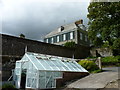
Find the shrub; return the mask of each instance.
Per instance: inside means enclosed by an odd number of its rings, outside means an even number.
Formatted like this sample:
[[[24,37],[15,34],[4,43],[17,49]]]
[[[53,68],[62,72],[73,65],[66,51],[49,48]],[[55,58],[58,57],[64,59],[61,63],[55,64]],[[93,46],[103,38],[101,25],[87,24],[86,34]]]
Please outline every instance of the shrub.
[[[110,57],[106,57],[102,58],[102,64],[105,65],[116,65],[120,63],[120,56],[108,56]]]
[[[86,60],[82,60],[78,62],[79,64],[87,70],[91,72],[91,71],[98,70],[99,69],[97,65],[92,61]]]
[[[100,69],[92,71],[92,73],[98,73],[104,71]]]
[[[11,84],[5,84],[1,87],[4,89],[5,88],[15,88],[15,86]]]
[[[67,42],[63,45],[66,47],[73,48],[75,48],[75,42],[71,41],[72,42]]]

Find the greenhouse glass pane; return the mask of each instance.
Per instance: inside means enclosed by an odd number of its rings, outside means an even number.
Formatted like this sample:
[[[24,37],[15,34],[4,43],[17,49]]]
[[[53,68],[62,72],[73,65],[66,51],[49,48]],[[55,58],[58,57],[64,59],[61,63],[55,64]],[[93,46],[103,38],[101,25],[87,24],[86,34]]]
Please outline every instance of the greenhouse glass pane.
[[[65,71],[65,68],[63,67],[65,67],[61,62],[57,61],[55,61],[55,65],[61,70],[59,71]]]
[[[47,82],[46,87],[47,88],[52,88],[53,87],[52,83],[54,80],[52,76],[49,78],[48,84]]]
[[[54,81],[54,73],[52,72],[46,72],[46,88],[52,88],[53,86],[53,84],[52,84]]]
[[[70,71],[75,71],[75,70],[70,64],[70,62],[65,62],[67,66],[72,70]]]
[[[21,60],[23,61],[27,61],[28,59],[26,55],[26,53]]]
[[[16,66],[17,68],[21,68],[21,62],[16,62]]]
[[[71,63],[71,66],[77,71],[79,71],[80,70],[75,63]]]
[[[31,81],[31,86],[32,88],[36,88],[36,84],[37,86],[36,81],[38,81],[34,78],[32,78]]]
[[[80,66],[82,65],[80,65],[76,62],[74,62],[77,67],[78,67],[81,71],[83,67]]]
[[[50,60],[52,61],[48,61],[49,65],[53,68],[53,72],[55,70],[60,71],[60,70],[56,65],[54,62],[55,61]]]
[[[33,65],[30,61],[29,64],[29,68],[27,69],[31,70],[33,67]]]
[[[31,85],[31,78],[27,78],[27,87],[30,87]]]
[[[45,70],[52,70],[52,67],[48,64],[50,63],[46,63],[49,61],[45,60],[39,60],[39,61],[45,68]]]
[[[89,72],[86,70],[80,65],[76,62],[73,62],[77,64],[76,65],[80,70],[82,72]]]
[[[24,62],[23,64],[22,62],[22,67],[23,69],[27,69],[29,66],[29,62]]]
[[[67,62],[63,62],[61,61],[62,64],[61,65],[63,64],[65,69],[65,71],[71,71],[71,70],[66,63]]]
[[[56,79],[53,79],[52,86],[54,88],[56,88]]]
[[[15,71],[16,75],[20,75],[21,73],[21,68],[16,68]]]
[[[61,72],[54,72],[54,77],[57,78],[61,78],[63,73]]]
[[[45,78],[46,76],[46,72],[42,71],[40,71],[39,74],[39,88],[46,88],[45,84],[46,84]]]
[[[36,56],[29,55],[30,58],[32,63],[37,67],[37,69],[41,70],[45,70],[44,66],[39,62],[37,58],[34,57]]]

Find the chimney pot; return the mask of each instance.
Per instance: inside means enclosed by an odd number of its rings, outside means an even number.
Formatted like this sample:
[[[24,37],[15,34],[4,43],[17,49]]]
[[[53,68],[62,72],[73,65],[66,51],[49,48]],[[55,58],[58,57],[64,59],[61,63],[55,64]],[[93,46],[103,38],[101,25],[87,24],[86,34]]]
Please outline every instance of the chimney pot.
[[[75,23],[78,27],[79,24],[83,24],[83,20],[81,18],[80,20],[75,22]]]
[[[65,27],[61,26],[61,31],[65,29],[63,28]]]

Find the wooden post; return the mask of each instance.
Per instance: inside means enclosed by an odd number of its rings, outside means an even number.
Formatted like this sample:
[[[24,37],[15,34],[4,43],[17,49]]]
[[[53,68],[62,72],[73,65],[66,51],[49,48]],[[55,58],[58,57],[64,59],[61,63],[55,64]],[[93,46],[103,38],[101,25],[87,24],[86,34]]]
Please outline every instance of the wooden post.
[[[98,65],[99,69],[102,69],[101,57],[98,57]]]

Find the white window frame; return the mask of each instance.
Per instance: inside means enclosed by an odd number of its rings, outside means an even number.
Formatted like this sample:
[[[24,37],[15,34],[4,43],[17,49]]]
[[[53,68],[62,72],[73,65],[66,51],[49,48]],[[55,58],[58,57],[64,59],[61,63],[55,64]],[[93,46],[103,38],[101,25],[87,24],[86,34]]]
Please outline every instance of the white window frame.
[[[67,40],[66,39],[66,34],[63,34],[63,41]]]
[[[73,32],[70,32],[70,39],[73,39]]]
[[[80,39],[83,40],[83,33],[80,33]]]
[[[57,38],[57,42],[61,41],[58,39],[60,39],[58,35]]]

